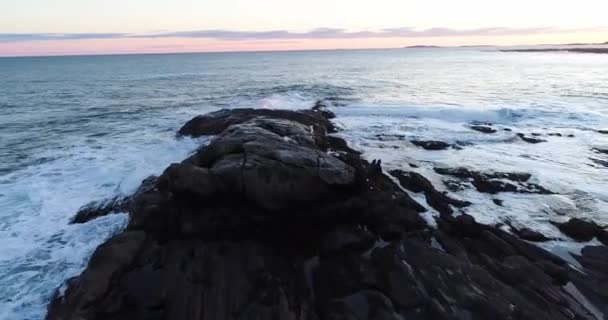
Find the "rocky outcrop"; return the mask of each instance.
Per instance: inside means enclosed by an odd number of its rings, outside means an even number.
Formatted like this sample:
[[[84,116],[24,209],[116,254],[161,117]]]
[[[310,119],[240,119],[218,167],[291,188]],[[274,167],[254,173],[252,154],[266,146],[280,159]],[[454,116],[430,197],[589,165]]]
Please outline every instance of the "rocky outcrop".
[[[392,171],[390,177],[383,172],[380,161],[366,162],[342,140],[327,134],[335,130],[329,121],[329,111],[317,106],[315,110],[298,112],[248,109],[226,110],[195,118],[180,130],[181,135],[217,135],[210,143],[182,162],[171,166],[141,192],[129,198],[129,205],[120,207],[131,215],[128,228],[98,248],[83,273],[69,281],[64,294],[56,294],[49,306],[47,319],[393,319],[598,319],[596,312],[604,309],[608,302],[603,285],[608,277],[604,247],[584,249],[580,258],[581,269],[575,269],[558,257],[502,229],[477,223],[473,217],[453,209],[469,205],[435,189],[429,180],[414,172]],[[426,210],[401,188],[425,195],[427,203],[441,213],[430,226],[419,214]],[[510,173],[484,174],[484,179],[507,179],[526,184],[530,175]],[[482,174],[460,170],[445,172],[462,180]],[[579,294],[589,297],[594,310]]]
[[[139,199],[152,192],[156,185],[156,181],[157,177],[151,176],[144,180],[138,189],[133,195],[125,197],[115,197],[111,199],[91,202],[80,209],[71,221],[72,224],[80,224],[88,222],[102,216],[115,213],[128,212],[135,210],[134,206],[135,206]]]

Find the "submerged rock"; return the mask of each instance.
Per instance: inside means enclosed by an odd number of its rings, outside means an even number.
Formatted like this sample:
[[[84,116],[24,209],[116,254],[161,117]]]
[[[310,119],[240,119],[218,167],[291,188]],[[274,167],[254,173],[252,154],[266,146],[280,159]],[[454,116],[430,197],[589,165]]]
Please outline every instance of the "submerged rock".
[[[608,149],[604,148],[592,148],[592,151],[598,153],[604,154],[608,154]]]
[[[522,133],[517,133],[517,135],[522,141],[533,144],[539,144],[537,143],[547,142],[547,141],[542,139],[529,137],[526,136]]]
[[[368,163],[342,140],[327,134],[333,130],[327,110],[319,106],[313,111],[288,111],[241,109],[222,111],[193,119],[179,132],[194,135],[217,134],[212,142],[181,163],[172,165],[157,179],[127,200],[130,219],[127,229],[98,247],[85,270],[67,283],[65,294],[57,294],[49,305],[47,320],[86,319],[390,319],[595,319],[591,311],[565,288],[570,283],[598,303],[607,304],[608,298],[600,287],[604,278],[602,249],[585,248],[581,257],[582,271],[570,268],[568,263],[546,251],[496,227],[483,225],[467,214],[452,215],[453,208],[469,205],[436,190],[430,181],[418,173],[401,171],[390,172],[405,189],[425,194],[428,204],[441,213],[427,221],[418,214],[426,210],[383,172],[380,161]],[[479,173],[460,168],[443,171],[459,179],[507,179],[514,184],[526,184],[531,175],[518,173]]]
[[[488,134],[496,133],[497,131],[497,130],[489,126],[479,125],[470,125],[469,128],[476,131]]]
[[[606,167],[608,167],[608,160],[599,159],[595,158],[590,158],[590,160],[594,162],[596,164]]]
[[[426,150],[436,151],[448,149],[448,148],[452,147],[452,145],[445,142],[439,141],[435,141],[431,140],[427,141],[421,140],[411,140],[411,143]]]

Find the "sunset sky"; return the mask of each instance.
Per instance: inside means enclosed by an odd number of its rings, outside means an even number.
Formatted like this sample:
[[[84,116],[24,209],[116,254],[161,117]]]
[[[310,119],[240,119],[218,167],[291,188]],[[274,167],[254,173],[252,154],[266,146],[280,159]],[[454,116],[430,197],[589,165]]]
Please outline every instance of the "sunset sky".
[[[491,44],[503,45],[608,41],[608,0],[513,0],[507,1],[475,0],[380,0],[370,1],[348,0],[311,0],[301,1],[279,0],[172,0],[8,0],[0,2],[0,56],[37,55],[217,51],[315,49],[400,47],[408,45],[458,45]]]

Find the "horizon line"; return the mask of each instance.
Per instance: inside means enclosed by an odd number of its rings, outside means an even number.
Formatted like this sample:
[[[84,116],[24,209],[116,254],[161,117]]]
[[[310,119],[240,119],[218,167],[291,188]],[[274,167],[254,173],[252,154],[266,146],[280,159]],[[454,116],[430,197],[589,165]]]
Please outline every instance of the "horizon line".
[[[145,55],[165,55],[188,54],[240,53],[259,53],[290,52],[343,51],[389,50],[412,49],[462,49],[480,47],[492,47],[496,48],[507,47],[524,47],[547,46],[583,46],[608,45],[608,41],[601,43],[572,43],[550,44],[530,44],[508,45],[485,44],[469,45],[455,45],[451,46],[433,45],[413,45],[394,47],[383,47],[377,48],[373,47],[367,48],[335,48],[313,49],[287,49],[257,50],[225,50],[203,51],[184,51],[162,52],[120,52],[98,53],[48,54],[16,55],[4,55],[0,54],[0,59],[7,58],[42,58],[65,57],[84,57],[107,56],[122,56]]]

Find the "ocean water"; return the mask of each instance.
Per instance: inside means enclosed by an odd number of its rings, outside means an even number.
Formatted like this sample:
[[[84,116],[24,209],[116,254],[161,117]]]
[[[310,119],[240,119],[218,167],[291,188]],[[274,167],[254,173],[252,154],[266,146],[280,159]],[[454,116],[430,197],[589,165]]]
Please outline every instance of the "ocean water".
[[[608,128],[608,55],[557,53],[500,53],[487,48],[469,49],[413,49],[269,53],[235,53],[27,58],[0,58],[0,319],[43,319],[46,304],[56,288],[82,270],[95,247],[127,224],[126,214],[111,215],[84,225],[67,225],[77,209],[89,202],[132,192],[146,176],[160,173],[170,163],[183,159],[204,141],[175,138],[176,129],[195,115],[223,108],[248,107],[298,109],[311,107],[317,99],[327,99],[336,115],[342,136],[369,159],[382,159],[385,169],[399,168],[424,173],[440,190],[445,190],[444,179],[431,170],[437,166],[465,166],[478,170],[522,171],[532,173],[534,181],[559,194],[553,195],[481,194],[469,189],[451,194],[475,203],[464,211],[489,224],[508,223],[529,226],[557,239],[545,245],[556,252],[574,252],[580,248],[549,223],[580,216],[608,225],[608,169],[590,159],[608,160],[608,156],[592,152],[592,148],[608,148],[608,136],[596,131]],[[409,144],[409,139],[433,139],[467,144],[462,150],[426,151]],[[472,122],[491,122],[498,128],[512,128],[489,136],[466,128]],[[541,134],[546,143],[529,144],[515,138],[515,132]],[[493,199],[504,200],[504,207],[495,206]],[[547,135],[560,132],[564,137]],[[412,195],[423,201],[423,195]]]

